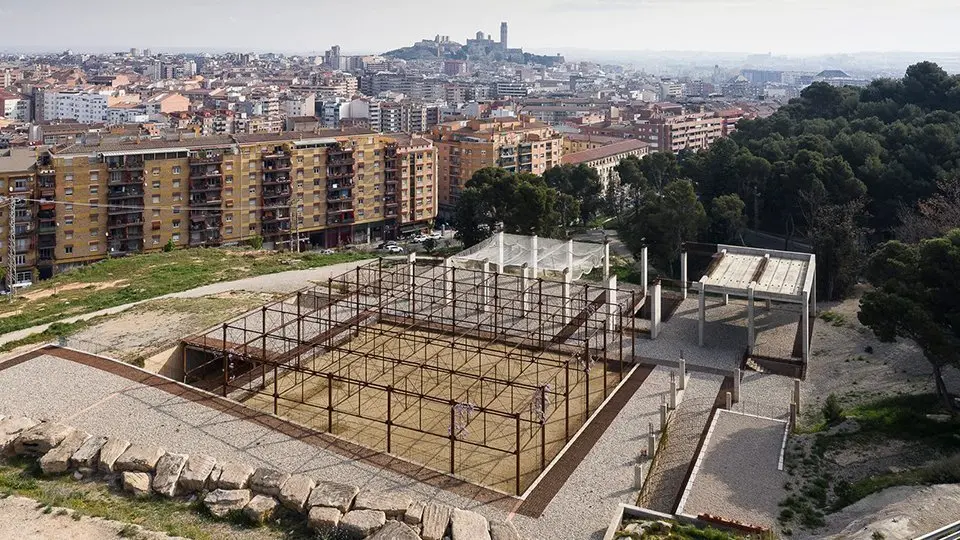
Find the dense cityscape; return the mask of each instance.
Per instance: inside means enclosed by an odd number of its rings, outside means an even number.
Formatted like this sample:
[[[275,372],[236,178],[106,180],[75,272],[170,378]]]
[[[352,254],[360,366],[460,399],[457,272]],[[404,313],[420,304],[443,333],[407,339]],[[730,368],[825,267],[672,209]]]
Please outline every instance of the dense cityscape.
[[[40,52],[36,44],[5,43],[0,59],[0,538],[243,538],[351,540],[728,539],[821,538],[946,540],[960,536],[960,84],[960,52],[851,52],[792,54],[691,51],[698,24],[713,24],[700,5],[659,50],[547,49],[543,33],[516,32],[509,19],[466,36],[439,34],[367,55],[334,44],[322,53],[296,53],[283,41],[271,52],[252,45],[132,47],[115,53],[79,40],[72,50]],[[640,8],[613,1],[552,6],[579,32],[601,14]],[[222,20],[226,28],[242,18],[238,8]],[[745,30],[716,23],[718,35]],[[323,7],[301,6],[305,18]]]

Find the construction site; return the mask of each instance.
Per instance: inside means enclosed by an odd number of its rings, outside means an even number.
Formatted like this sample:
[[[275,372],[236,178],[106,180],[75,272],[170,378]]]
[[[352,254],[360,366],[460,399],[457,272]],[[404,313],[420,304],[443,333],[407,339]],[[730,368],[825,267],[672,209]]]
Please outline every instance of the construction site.
[[[635,315],[645,301],[642,287],[621,288],[609,272],[609,245],[498,234],[460,254],[442,260],[409,256],[404,260],[377,260],[271,303],[209,331],[183,339],[183,370],[186,382],[349,441],[505,494],[519,495],[530,486],[619,385],[636,362],[634,341],[641,332]]]

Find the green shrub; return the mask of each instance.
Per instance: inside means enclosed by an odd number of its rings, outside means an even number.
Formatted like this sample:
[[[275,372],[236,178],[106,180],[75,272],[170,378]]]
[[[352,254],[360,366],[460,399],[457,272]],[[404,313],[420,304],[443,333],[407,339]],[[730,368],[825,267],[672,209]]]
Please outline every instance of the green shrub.
[[[259,235],[255,235],[248,240],[250,247],[256,250],[259,250],[263,248],[263,244],[264,242],[263,237]]]
[[[840,406],[838,398],[834,394],[830,394],[827,398],[822,408],[822,412],[825,419],[830,425],[836,424],[843,421],[845,418],[842,407]]]

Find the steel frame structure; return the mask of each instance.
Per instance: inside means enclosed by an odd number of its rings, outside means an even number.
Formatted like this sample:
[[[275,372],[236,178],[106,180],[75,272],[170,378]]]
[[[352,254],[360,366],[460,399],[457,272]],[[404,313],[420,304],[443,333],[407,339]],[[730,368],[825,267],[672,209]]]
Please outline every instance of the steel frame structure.
[[[285,406],[316,412],[312,427],[335,434],[341,414],[385,431],[384,444],[378,449],[394,455],[397,433],[412,434],[449,447],[449,464],[442,471],[482,485],[483,479],[457,469],[457,452],[476,450],[515,460],[511,489],[519,494],[548,464],[620,382],[634,360],[635,312],[643,299],[641,290],[618,296],[615,277],[600,284],[530,278],[526,268],[456,268],[449,260],[409,258],[405,261],[375,261],[271,303],[207,333],[186,338],[183,357],[185,381],[237,399],[271,400],[275,415]],[[186,349],[204,352],[207,360],[189,365]],[[532,458],[538,466],[524,472],[522,463]],[[382,411],[368,405],[386,402]]]

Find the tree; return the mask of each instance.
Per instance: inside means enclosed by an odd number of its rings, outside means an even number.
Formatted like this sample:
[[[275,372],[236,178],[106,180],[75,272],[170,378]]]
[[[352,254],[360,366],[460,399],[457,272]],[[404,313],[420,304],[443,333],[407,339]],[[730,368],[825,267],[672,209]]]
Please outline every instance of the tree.
[[[487,238],[501,226],[504,232],[527,235],[535,234],[547,237],[564,236],[568,227],[577,221],[580,214],[579,204],[577,200],[548,186],[542,177],[526,173],[517,174],[498,168],[487,168],[477,171],[465,185],[465,189],[460,194],[455,210],[453,222],[458,237],[467,247]]]
[[[658,266],[672,268],[679,256],[683,242],[697,240],[707,221],[703,205],[697,198],[693,185],[689,180],[677,180],[668,184],[659,195],[654,195],[645,199],[643,209],[635,218],[622,236],[629,247],[637,253],[644,244],[649,246],[651,254]]]
[[[948,393],[943,377],[943,368],[947,366],[960,367],[960,229],[954,229],[943,236],[908,245],[895,240],[885,244],[869,259],[865,277],[877,288],[863,295],[860,304],[859,320],[873,331],[880,340],[890,342],[900,338],[911,339],[919,346],[933,370],[937,395],[947,409],[956,416],[957,410]]]
[[[851,292],[857,281],[863,266],[866,250],[866,238],[869,231],[863,224],[866,216],[865,202],[862,198],[843,204],[823,204],[813,209],[808,235],[812,242],[816,257],[818,277],[818,287],[822,292],[824,298],[831,300],[842,298]]]
[[[742,243],[742,234],[746,226],[746,218],[744,214],[745,204],[736,194],[726,194],[713,199],[710,208],[710,239],[719,243]]]
[[[542,176],[548,185],[563,194],[568,195],[579,202],[580,212],[579,219],[581,223],[587,223],[596,216],[603,206],[603,188],[599,175],[595,169],[584,164],[580,164],[575,166],[568,164],[548,169]]]
[[[639,212],[642,196],[649,188],[647,181],[641,169],[640,159],[633,155],[631,155],[621,160],[615,169],[620,179],[621,185],[629,189],[633,200],[634,214],[635,218]]]
[[[680,178],[680,170],[676,155],[668,152],[654,152],[656,153],[646,155],[640,160],[639,167],[640,171],[651,187],[659,194],[669,182]]]
[[[960,227],[960,178],[955,178],[948,180],[941,180],[938,184],[938,193],[931,197],[919,203],[916,210],[901,208],[899,212],[899,219],[901,224],[895,231],[897,239],[907,242],[917,242],[924,239],[945,234],[952,229]]]

